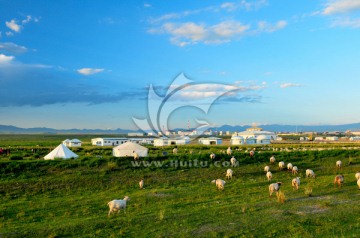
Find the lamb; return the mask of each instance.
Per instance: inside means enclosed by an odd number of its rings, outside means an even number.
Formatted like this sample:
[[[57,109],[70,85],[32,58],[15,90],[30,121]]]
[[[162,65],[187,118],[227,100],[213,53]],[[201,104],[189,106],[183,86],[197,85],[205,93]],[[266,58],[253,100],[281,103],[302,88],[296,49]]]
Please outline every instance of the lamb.
[[[235,157],[233,156],[230,160],[231,166],[234,167],[236,166],[236,161],[237,161]]]
[[[276,163],[274,162],[276,161],[274,156],[271,156],[270,159],[270,163],[272,164]]]
[[[293,166],[292,170],[292,174],[294,174],[294,175],[298,173],[298,167],[297,166]]]
[[[227,151],[227,155],[231,155],[232,153],[232,151],[230,147],[228,147]]]
[[[282,170],[285,168],[285,164],[282,160],[280,163],[279,161],[279,169]]]
[[[109,217],[111,213],[117,211],[119,212],[122,208],[123,209],[125,214],[127,212],[125,211],[126,207],[127,201],[130,201],[130,198],[127,196],[125,196],[123,200],[113,200],[109,202],[108,201],[109,210],[110,208],[108,215]]]
[[[228,179],[232,179],[233,174],[233,170],[229,169],[227,169],[226,174],[226,178]]]
[[[134,160],[138,160],[139,158],[139,156],[134,150],[133,153]]]
[[[339,160],[336,162],[336,166],[337,168],[341,168],[342,164],[341,160]]]
[[[287,169],[290,171],[292,171],[293,165],[290,163],[287,164]]]
[[[139,183],[140,190],[141,189],[143,189],[144,184],[144,180],[141,180]]]
[[[269,170],[266,174],[266,176],[269,182],[270,180],[271,182],[272,176],[272,174]]]
[[[210,154],[210,159],[215,159],[216,155],[213,153]]]
[[[292,185],[293,189],[294,189],[298,190],[300,183],[300,177],[297,177],[292,180]]]
[[[344,176],[342,175],[337,175],[336,177],[335,175],[334,183],[334,187],[337,183],[340,189],[340,187],[341,187],[344,181]]]
[[[269,172],[270,170],[270,166],[265,166],[264,168],[264,172]]]
[[[282,184],[282,182],[276,182],[278,183],[273,183],[269,185],[269,189],[270,197],[272,196],[273,192],[277,192],[276,193],[279,191],[280,187]]]
[[[249,154],[250,154],[250,157],[253,157],[255,155],[255,151],[253,150],[251,150]]]
[[[358,186],[360,191],[360,179],[357,180],[357,184]]]
[[[178,153],[178,149],[176,148],[173,149],[173,154],[177,154]]]
[[[213,180],[212,183],[215,183],[217,188],[220,190],[223,190],[226,182],[225,181],[220,179],[215,179],[217,180]]]
[[[306,172],[306,177],[309,177],[316,178],[316,175],[313,170],[309,169],[307,169]]]
[[[359,180],[360,178],[360,172],[357,172],[355,175],[356,180]]]

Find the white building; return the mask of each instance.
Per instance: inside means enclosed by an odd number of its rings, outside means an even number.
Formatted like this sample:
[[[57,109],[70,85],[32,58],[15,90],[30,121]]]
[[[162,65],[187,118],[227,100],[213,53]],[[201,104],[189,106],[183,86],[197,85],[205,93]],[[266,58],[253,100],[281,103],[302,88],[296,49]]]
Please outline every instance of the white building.
[[[326,137],[326,140],[329,141],[338,141],[339,139],[339,137],[335,136],[329,136],[331,137]]]
[[[246,129],[248,130],[242,132],[236,133],[231,137],[231,143],[232,145],[251,144],[270,144],[272,140],[273,141],[277,140],[277,136],[276,133],[267,131],[263,131],[262,128],[254,127],[250,128]]]
[[[127,138],[93,138],[95,139],[91,139],[91,141],[92,145],[99,146],[116,146],[124,143],[130,140]]]
[[[222,144],[222,139],[220,138],[214,137],[211,137],[207,138],[201,138],[197,141],[201,144],[208,145],[218,145]]]
[[[314,141],[323,141],[325,139],[322,137],[316,137],[315,136]]]
[[[174,138],[169,138],[165,137],[159,138],[154,139],[154,146],[160,146],[177,145],[182,145],[189,144],[190,142],[190,138],[186,136],[182,137]]]
[[[80,140],[76,139],[71,139],[73,140],[67,139],[65,140],[61,143],[68,147],[81,147],[81,143],[82,143]]]
[[[136,132],[129,132],[128,135],[130,137],[140,137],[144,136],[144,133]]]
[[[360,141],[360,136],[353,136],[355,137],[350,137],[349,140],[352,141]]]

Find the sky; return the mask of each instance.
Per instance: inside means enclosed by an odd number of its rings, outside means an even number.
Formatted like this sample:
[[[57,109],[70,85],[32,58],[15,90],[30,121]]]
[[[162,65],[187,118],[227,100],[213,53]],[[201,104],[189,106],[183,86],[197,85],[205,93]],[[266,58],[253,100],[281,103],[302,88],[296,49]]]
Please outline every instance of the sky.
[[[92,129],[134,129],[150,127],[164,128],[195,127],[205,121],[214,126],[264,124],[309,125],[360,123],[360,112],[358,104],[360,100],[360,0],[307,0],[297,1],[279,0],[201,1],[174,0],[124,1],[76,0],[51,1],[45,0],[0,0],[0,125],[12,125],[25,128],[36,127],[49,127],[57,129],[85,128]]]

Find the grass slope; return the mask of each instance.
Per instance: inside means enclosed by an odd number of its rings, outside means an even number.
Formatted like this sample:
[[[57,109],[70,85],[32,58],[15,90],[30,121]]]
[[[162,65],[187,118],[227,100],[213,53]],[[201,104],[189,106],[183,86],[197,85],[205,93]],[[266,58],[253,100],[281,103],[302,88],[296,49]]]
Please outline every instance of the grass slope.
[[[165,157],[155,155],[145,160],[159,159],[169,166],[170,161],[176,159],[183,161],[197,159],[209,162],[205,168],[175,167],[131,167],[132,158],[118,159],[110,156],[100,159],[84,156],[77,160],[61,161],[46,161],[31,159],[12,161],[3,157],[0,163],[1,178],[0,183],[0,237],[233,237],[359,237],[360,231],[360,191],[357,187],[354,174],[360,170],[360,151],[337,150],[330,152],[325,151],[303,152],[276,152],[277,161],[283,160],[298,166],[301,179],[300,189],[294,192],[290,183],[294,177],[289,171],[280,171],[275,165],[271,165],[274,181],[280,181],[284,183],[281,189],[285,196],[285,203],[279,203],[275,195],[269,197],[267,180],[262,168],[268,164],[269,153],[257,154],[254,160],[242,153],[235,155],[240,162],[238,167],[234,168],[234,178],[226,183],[224,191],[218,191],[211,180],[219,178],[225,179],[226,167],[216,167],[208,158],[208,152],[194,155],[182,153]],[[126,211],[107,217],[108,210],[107,203],[113,199],[121,199],[126,195],[130,197]],[[333,187],[333,179],[336,174],[343,174],[346,182],[342,188]],[[313,169],[317,175],[316,179],[304,178],[307,167]],[[335,169],[335,163],[340,158],[345,166],[340,169]],[[139,190],[138,183],[143,178],[145,182],[145,189]],[[312,188],[312,197],[304,193],[307,188]],[[229,161],[226,155],[216,158],[220,161]]]

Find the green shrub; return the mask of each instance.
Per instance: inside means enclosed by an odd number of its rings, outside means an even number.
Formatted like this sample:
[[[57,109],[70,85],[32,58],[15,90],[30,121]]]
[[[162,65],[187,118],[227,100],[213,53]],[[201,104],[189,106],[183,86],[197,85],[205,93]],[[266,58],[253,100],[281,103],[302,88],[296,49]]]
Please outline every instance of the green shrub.
[[[12,155],[11,157],[10,155],[10,160],[23,160],[23,157],[18,155]]]

